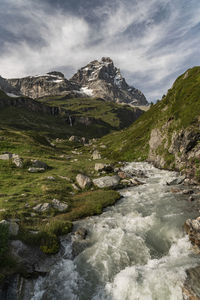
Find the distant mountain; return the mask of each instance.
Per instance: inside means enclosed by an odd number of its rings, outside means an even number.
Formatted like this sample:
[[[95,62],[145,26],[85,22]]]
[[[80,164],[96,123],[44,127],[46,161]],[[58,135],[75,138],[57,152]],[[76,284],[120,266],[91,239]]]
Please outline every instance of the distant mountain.
[[[80,87],[76,84],[72,83],[66,79],[62,73],[60,72],[53,71],[48,73],[44,75],[29,76],[27,77],[17,79],[8,79],[7,82],[21,93],[22,95],[27,96],[34,99],[47,96],[51,96],[60,95],[64,94],[65,95],[69,94],[70,97],[76,96],[76,91],[79,91]]]
[[[119,69],[115,67],[113,61],[108,57],[104,57],[99,61],[96,60],[91,62],[87,65],[79,70],[70,80],[70,82],[75,83],[82,86],[81,90],[89,96],[98,97],[102,98],[109,101],[113,101],[119,103],[130,103],[136,105],[147,105],[148,103],[145,97],[142,92],[133,87],[129,86],[126,82],[121,73]]]
[[[103,58],[99,61],[95,60],[79,70],[70,80],[67,80],[61,72],[54,71],[43,75],[30,76],[22,78],[8,79],[0,78],[0,88],[6,92],[12,93],[14,96],[20,94],[35,99],[44,97],[61,95],[70,98],[81,98],[79,97],[99,98],[117,103],[126,103],[136,105],[148,105],[148,102],[142,92],[133,87],[129,86],[121,75],[120,70],[115,67],[113,61],[109,58]],[[3,83],[1,86],[1,80]]]

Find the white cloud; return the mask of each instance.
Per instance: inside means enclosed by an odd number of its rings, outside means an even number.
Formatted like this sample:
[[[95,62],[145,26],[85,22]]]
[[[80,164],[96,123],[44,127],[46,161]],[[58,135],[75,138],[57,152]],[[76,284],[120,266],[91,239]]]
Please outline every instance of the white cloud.
[[[110,56],[122,70],[124,74],[129,74],[129,82],[146,91],[149,98],[158,98],[163,88],[162,95],[170,87],[176,72],[182,71],[190,64],[198,64],[199,62],[194,61],[195,55],[199,50],[199,35],[194,29],[200,21],[200,4],[198,0],[175,0],[118,0],[102,2],[102,6],[90,12],[96,19],[96,27],[88,23],[84,17],[76,16],[60,10],[51,11],[43,5],[37,5],[30,1],[18,0],[7,0],[11,6],[17,8],[16,14],[27,20],[26,26],[18,24],[19,26],[5,25],[8,31],[15,35],[19,35],[24,30],[25,36],[38,35],[39,42],[35,41],[35,45],[24,39],[15,44],[8,42],[4,45],[7,51],[0,56],[1,75],[7,77],[14,77],[40,73],[65,66],[67,70],[76,70],[92,60],[104,56]],[[67,76],[73,75],[67,72]]]

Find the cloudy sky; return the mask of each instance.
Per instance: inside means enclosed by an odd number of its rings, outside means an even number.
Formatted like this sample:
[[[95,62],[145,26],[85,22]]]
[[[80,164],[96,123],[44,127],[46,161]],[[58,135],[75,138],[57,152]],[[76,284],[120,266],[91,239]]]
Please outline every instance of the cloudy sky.
[[[112,58],[116,66],[120,68],[128,83],[142,90],[148,99],[153,101],[161,97],[172,84],[176,77],[187,69],[195,65],[200,65],[200,0],[0,0],[0,76],[8,78],[39,74],[54,70],[62,71],[68,79],[76,72],[76,70],[85,65],[91,60],[99,59],[103,56],[108,56]]]

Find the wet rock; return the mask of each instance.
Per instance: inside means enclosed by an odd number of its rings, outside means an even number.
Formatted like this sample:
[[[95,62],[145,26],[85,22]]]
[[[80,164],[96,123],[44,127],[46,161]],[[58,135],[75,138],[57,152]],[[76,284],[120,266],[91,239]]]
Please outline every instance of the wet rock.
[[[87,176],[82,174],[78,174],[76,177],[76,180],[79,186],[83,189],[90,187],[92,183],[91,179]]]
[[[179,177],[175,179],[171,180],[173,181],[167,182],[167,185],[178,185],[184,182],[184,181],[186,177],[184,176],[180,176],[182,177]]]
[[[40,173],[45,171],[45,169],[44,168],[40,168],[30,167],[28,170],[29,173]]]
[[[88,245],[88,241],[86,239],[87,233],[88,233],[86,229],[82,227],[79,228],[78,227],[72,236],[72,253],[73,257],[75,257],[81,253],[81,252],[85,250],[85,249]]]
[[[185,282],[184,284],[183,293],[185,297],[184,299],[191,300],[199,300],[200,298],[200,266],[193,268],[187,270],[186,273],[187,277]]]
[[[189,238],[192,243],[192,244],[196,245],[199,249],[200,251],[200,217],[196,218],[198,219],[190,219],[186,220],[186,221],[184,225],[185,230],[189,236]]]
[[[81,227],[77,229],[74,233],[78,238],[85,239],[87,235],[87,230],[85,228]]]
[[[93,161],[94,160],[96,160],[101,159],[101,155],[98,150],[95,150],[92,154]]]
[[[34,167],[32,168],[38,168],[47,170],[49,167],[47,164],[39,160],[33,160],[32,166]]]
[[[53,208],[54,208],[61,212],[65,211],[68,207],[68,204],[66,203],[64,203],[56,199],[54,199],[53,198],[52,203]]]
[[[33,209],[38,212],[44,212],[50,209],[51,208],[51,204],[49,203],[41,203],[37,205],[33,208]]]
[[[113,175],[115,176],[107,176],[99,178],[93,180],[94,185],[100,188],[112,187],[116,187],[119,183],[120,181],[120,177],[117,175]]]

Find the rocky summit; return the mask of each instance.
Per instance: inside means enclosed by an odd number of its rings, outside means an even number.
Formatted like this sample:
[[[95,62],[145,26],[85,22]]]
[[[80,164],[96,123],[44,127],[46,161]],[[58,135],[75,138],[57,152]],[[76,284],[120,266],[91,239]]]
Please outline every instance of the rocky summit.
[[[113,61],[108,57],[103,57],[100,61],[96,60],[91,62],[87,65],[79,70],[70,80],[71,82],[82,86],[81,91],[88,95],[88,96],[99,97],[109,101],[114,101],[120,103],[129,103],[135,105],[147,105],[148,103],[145,97],[142,92],[133,87],[129,86],[126,82],[121,73],[119,69],[115,67]]]
[[[5,79],[0,76],[0,89],[9,94],[9,96],[13,97],[21,95],[35,99],[44,97],[60,95],[69,98],[100,98],[109,101],[119,103],[126,103],[139,106],[140,105],[149,105],[143,93],[135,88],[128,85],[122,75],[119,69],[115,67],[113,61],[109,58],[102,58],[100,61],[96,60],[91,62],[86,66],[80,69],[70,80],[66,79],[64,75],[61,72],[53,71],[43,75],[29,76],[23,78]]]

